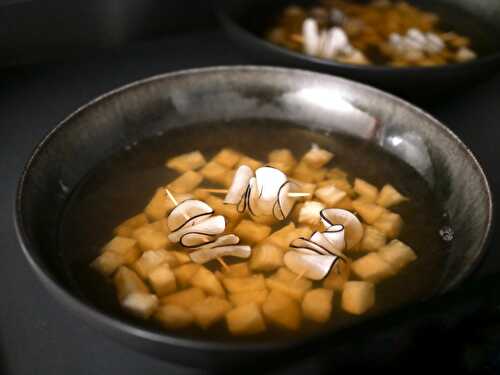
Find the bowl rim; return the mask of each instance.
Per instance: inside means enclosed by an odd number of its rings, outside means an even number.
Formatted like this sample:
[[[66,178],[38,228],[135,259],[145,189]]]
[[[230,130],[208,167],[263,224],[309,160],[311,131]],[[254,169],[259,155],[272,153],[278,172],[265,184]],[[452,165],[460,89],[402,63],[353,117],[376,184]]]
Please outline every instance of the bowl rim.
[[[330,60],[309,55],[291,50],[273,43],[257,35],[244,27],[238,22],[225,10],[223,6],[217,6],[215,11],[218,18],[226,30],[231,34],[230,28],[243,35],[246,39],[267,50],[295,60],[314,64],[316,69],[327,68],[344,69],[348,69],[355,72],[362,71],[388,73],[396,73],[415,74],[431,72],[441,73],[453,71],[479,65],[487,64],[500,59],[500,49],[486,55],[479,56],[473,60],[449,64],[441,64],[433,66],[425,66],[421,67],[409,66],[398,67],[383,65],[365,64],[367,65],[337,62],[336,60]]]
[[[123,321],[79,299],[59,283],[39,256],[31,250],[33,246],[23,222],[23,195],[28,176],[41,151],[61,129],[71,125],[74,118],[103,100],[108,99],[131,88],[158,81],[187,76],[221,73],[235,74],[237,72],[268,72],[286,74],[294,73],[312,77],[326,76],[330,79],[361,89],[375,95],[381,95],[393,100],[405,109],[425,118],[439,130],[459,145],[465,155],[472,161],[480,176],[487,195],[488,216],[487,225],[479,246],[481,250],[471,262],[469,267],[458,280],[446,287],[444,291],[452,289],[468,278],[476,268],[486,252],[485,248],[491,233],[493,210],[493,203],[491,191],[487,178],[480,164],[467,146],[448,128],[428,113],[404,100],[376,88],[337,76],[297,69],[252,65],[236,65],[232,66],[220,66],[190,69],[162,73],[134,81],[106,92],[79,107],[68,115],[46,134],[33,150],[25,164],[17,185],[13,215],[14,227],[22,252],[32,269],[45,286],[63,305],[79,315],[91,325],[99,325],[122,333],[126,333],[148,341],[191,349],[218,351],[243,351],[264,352],[270,350],[291,349],[304,343],[325,337],[332,334],[332,330],[327,330],[288,341],[282,340],[263,342],[249,340],[244,342],[228,342],[212,340],[204,338],[190,338],[171,335],[166,331],[160,332]],[[378,320],[390,315],[399,308],[376,317],[371,317],[362,321]],[[353,327],[347,327],[334,331],[336,335]]]

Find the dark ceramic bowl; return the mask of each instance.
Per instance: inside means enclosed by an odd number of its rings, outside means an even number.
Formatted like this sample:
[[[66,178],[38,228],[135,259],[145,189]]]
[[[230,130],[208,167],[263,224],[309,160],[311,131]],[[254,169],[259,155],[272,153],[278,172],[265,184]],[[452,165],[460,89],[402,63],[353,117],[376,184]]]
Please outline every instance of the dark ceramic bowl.
[[[441,16],[445,26],[471,37],[475,48],[480,52],[480,58],[470,62],[430,67],[410,67],[398,68],[382,66],[345,64],[313,57],[286,49],[265,40],[262,36],[272,23],[275,16],[289,4],[315,4],[317,0],[279,0],[275,1],[257,0],[213,0],[220,21],[227,33],[241,49],[248,53],[255,63],[292,67],[333,74],[373,85],[406,97],[423,98],[460,88],[464,88],[498,70],[500,66],[500,43],[497,37],[500,33],[500,2],[493,0],[484,0],[479,3],[473,0],[446,0],[408,1],[413,4],[435,12]]]
[[[239,363],[275,363],[277,358],[285,359],[292,350],[302,353],[318,348],[322,340],[327,340],[329,349],[336,348],[335,343],[345,346],[348,340],[362,337],[367,346],[376,337],[375,328],[364,327],[362,335],[355,333],[357,326],[300,339],[277,342],[244,342],[230,343],[204,339],[197,340],[174,335],[126,319],[105,308],[98,307],[79,293],[78,288],[68,278],[68,263],[78,261],[86,265],[96,255],[90,251],[80,253],[73,249],[60,249],[58,231],[63,211],[73,190],[94,167],[122,148],[172,129],[211,122],[226,122],[230,127],[233,121],[242,120],[291,121],[315,131],[343,133],[378,145],[413,167],[426,181],[444,205],[456,234],[442,271],[442,280],[425,299],[438,296],[458,286],[474,269],[485,250],[485,243],[491,226],[492,204],[488,182],[479,164],[469,150],[451,131],[429,115],[408,103],[373,88],[335,77],[297,70],[262,67],[221,67],[186,71],[161,75],[139,81],[105,94],[79,109],[64,120],[36,147],[24,170],[18,187],[15,211],[15,222],[20,243],[32,269],[57,300],[95,328],[136,349],[168,360],[196,367],[223,368]],[[386,336],[388,321],[394,322],[394,316],[389,320],[373,319]],[[412,308],[402,315],[410,317],[419,308]],[[360,355],[358,348],[350,354]],[[175,146],[175,136],[170,143]]]

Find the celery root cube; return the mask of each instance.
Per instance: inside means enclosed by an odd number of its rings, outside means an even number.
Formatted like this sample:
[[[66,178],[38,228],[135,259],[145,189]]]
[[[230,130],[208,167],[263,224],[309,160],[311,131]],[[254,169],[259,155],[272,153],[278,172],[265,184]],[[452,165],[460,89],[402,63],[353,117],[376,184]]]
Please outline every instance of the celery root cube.
[[[318,145],[313,145],[309,151],[303,156],[302,160],[308,165],[314,168],[320,168],[324,166],[329,163],[332,159],[334,155],[330,152],[317,146]]]
[[[140,318],[144,319],[148,319],[154,312],[158,306],[158,299],[155,295],[147,293],[142,293],[134,292],[127,295],[121,302],[122,307],[133,315]]]
[[[250,261],[250,266],[252,270],[257,271],[272,271],[282,266],[283,266],[283,251],[276,246],[270,243],[264,243],[255,247],[254,247]]]
[[[413,250],[408,246],[402,242],[398,240],[392,240],[390,243],[383,247],[379,251],[379,256],[387,262],[397,271],[398,271],[405,267],[410,263],[416,260],[417,256]]]
[[[213,161],[229,169],[231,169],[235,167],[240,160],[242,155],[238,152],[229,148],[223,148],[213,159]]]
[[[158,220],[166,216],[167,211],[173,208],[174,204],[170,202],[166,196],[164,188],[158,188],[152,198],[148,204],[145,208],[144,213],[152,220]]]
[[[387,262],[376,252],[372,252],[358,259],[351,264],[351,268],[354,273],[363,280],[368,281],[375,283],[389,277],[393,276],[395,272],[391,265]]]
[[[164,263],[153,270],[148,274],[148,280],[153,289],[158,296],[164,296],[173,292],[176,290],[176,281],[175,276],[168,264]]]
[[[233,233],[240,237],[241,241],[251,245],[261,241],[267,237],[268,237],[271,232],[271,226],[256,223],[251,220],[244,219],[236,226]]]
[[[247,277],[251,275],[250,269],[248,263],[246,262],[242,262],[240,263],[232,264],[228,266],[228,268],[223,270],[223,276],[232,278],[237,277]]]
[[[192,278],[197,271],[198,271],[201,266],[199,264],[193,263],[186,263],[174,269],[174,273],[177,282],[181,288],[189,286]]]
[[[272,166],[278,166],[280,170],[287,174],[294,168],[297,163],[292,153],[289,149],[277,149],[272,151],[268,155],[268,160]]]
[[[126,263],[123,255],[110,251],[105,251],[96,258],[92,262],[90,266],[99,273],[104,276],[109,276],[113,274],[118,268]]]
[[[373,224],[386,210],[382,207],[375,204],[366,202],[361,199],[358,199],[352,202],[353,207],[355,210],[361,217],[365,222],[369,224]]]
[[[299,215],[298,221],[300,224],[304,224],[312,226],[317,226],[320,222],[320,213],[325,207],[325,205],[319,202],[315,201],[306,201],[300,210]]]
[[[323,281],[323,287],[329,289],[337,290],[341,291],[348,280],[350,275],[350,263],[342,261],[338,261],[333,269]]]
[[[167,251],[162,249],[156,250],[149,250],[144,252],[141,256],[131,267],[144,279],[146,279],[151,271],[162,264],[167,263],[171,256]]]
[[[139,257],[141,253],[137,246],[137,241],[133,239],[129,238],[121,237],[118,236],[112,239],[104,248],[104,251],[110,251],[118,254],[122,256],[124,261],[124,264],[129,265],[133,264]]]
[[[201,266],[192,277],[190,282],[192,286],[197,287],[205,291],[207,294],[220,296],[224,296],[225,294],[224,290],[220,282],[214,274],[213,272],[202,266]]]
[[[208,297],[198,302],[193,305],[190,309],[194,316],[195,321],[201,328],[206,329],[224,318],[225,314],[231,309],[231,305],[226,299],[218,297]]]
[[[136,229],[133,233],[133,237],[137,240],[139,246],[143,251],[160,249],[164,247],[170,243],[166,234],[166,233],[160,231],[151,224]]]
[[[396,205],[407,200],[409,200],[401,194],[390,184],[386,184],[381,190],[376,203],[381,206],[388,208],[392,206]]]
[[[231,293],[247,292],[266,289],[266,285],[264,277],[261,274],[248,277],[238,277],[232,278],[226,277],[223,279],[223,283],[226,289]]]
[[[119,268],[114,277],[114,282],[118,297],[119,300],[121,300],[131,293],[149,293],[149,290],[145,283],[143,282],[135,272],[128,268],[124,266]]]
[[[297,275],[294,273],[283,267],[282,267],[272,276],[266,280],[266,284],[269,289],[279,291],[285,294],[298,301],[301,301],[304,295],[307,290],[311,289],[312,285],[311,281],[304,278],[297,279]]]
[[[373,283],[361,281],[350,281],[345,284],[342,296],[341,305],[344,310],[352,314],[361,315],[371,308],[375,303],[375,289]]]
[[[196,303],[205,299],[206,295],[202,289],[198,288],[190,288],[166,296],[161,299],[161,305],[174,305],[182,307],[188,309]]]
[[[344,199],[348,195],[344,191],[337,188],[333,185],[329,185],[319,188],[315,192],[315,196],[323,203],[328,207],[332,207]]]
[[[288,296],[278,291],[274,290],[269,293],[267,300],[263,303],[262,308],[263,313],[267,321],[276,326],[288,330],[295,331],[299,329],[301,324],[301,312],[300,305],[294,300]]]
[[[255,303],[258,305],[262,305],[265,301],[267,299],[268,293],[267,289],[261,289],[263,290],[258,290],[246,292],[242,292],[234,293],[229,294],[229,298],[230,302],[236,306],[244,305],[250,303]]]
[[[263,166],[262,162],[244,155],[243,155],[240,159],[238,163],[238,167],[242,165],[245,165],[252,169],[254,171],[259,168]]]
[[[226,320],[229,331],[234,335],[252,335],[264,332],[267,329],[259,307],[254,303],[244,305],[239,306],[230,311],[226,315]]]
[[[172,192],[180,194],[184,194],[188,193],[192,191],[202,182],[203,178],[201,174],[194,171],[187,171],[169,184],[168,183],[167,188]]]
[[[388,238],[394,238],[398,237],[402,229],[403,225],[403,221],[400,215],[392,212],[384,212],[373,224],[373,226],[382,232],[385,233]]]
[[[326,174],[326,169],[322,168],[317,169],[312,167],[308,164],[301,160],[297,165],[293,171],[292,177],[297,180],[301,182],[310,183],[315,183],[319,182],[323,180]]]
[[[166,167],[173,169],[181,173],[189,171],[198,169],[205,165],[206,163],[205,159],[203,155],[200,151],[196,150],[196,151],[191,152],[174,157],[166,161]]]
[[[226,174],[230,171],[228,168],[214,161],[211,161],[202,168],[200,172],[204,178],[211,182],[220,184],[224,184]]]
[[[177,330],[186,328],[192,325],[194,318],[193,314],[188,309],[181,306],[175,305],[160,305],[154,315],[155,320],[156,320],[164,327],[168,329]]]
[[[369,252],[376,251],[383,247],[386,243],[387,239],[385,234],[376,228],[372,226],[365,226],[364,234],[360,246],[361,250]]]
[[[265,242],[272,244],[278,247],[283,250],[287,250],[291,241],[295,238],[295,225],[292,221],[289,224],[276,231],[271,234]]]
[[[364,201],[371,203],[375,203],[378,197],[379,192],[378,191],[377,187],[361,179],[357,178],[354,181],[354,190],[358,195],[362,197]]]
[[[148,223],[147,216],[143,213],[134,216],[130,218],[123,222],[114,229],[114,234],[118,236],[127,237],[131,237],[133,230],[139,227]]]
[[[337,167],[335,167],[333,168],[327,172],[327,178],[330,179],[347,179],[348,175],[345,171]]]
[[[171,253],[175,258],[177,262],[176,263],[180,265],[188,263],[192,262],[191,261],[191,259],[187,253],[182,251],[170,251],[170,255]],[[169,262],[170,266],[174,266],[177,264],[173,264]]]
[[[316,288],[311,290],[306,293],[302,302],[302,311],[305,318],[319,323],[323,323],[329,320],[332,312],[332,307],[333,291],[329,289],[320,288]]]

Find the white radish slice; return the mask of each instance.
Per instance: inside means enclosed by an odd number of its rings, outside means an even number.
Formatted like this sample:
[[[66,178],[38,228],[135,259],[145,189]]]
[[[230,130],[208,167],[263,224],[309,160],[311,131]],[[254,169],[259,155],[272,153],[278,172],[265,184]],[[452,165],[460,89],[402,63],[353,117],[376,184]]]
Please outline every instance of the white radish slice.
[[[292,210],[296,200],[288,196],[291,191],[291,181],[286,181],[281,187],[278,192],[278,196],[273,208],[273,214],[276,219],[281,221],[286,219]]]
[[[310,254],[305,254],[294,251],[288,251],[284,256],[284,262],[287,267],[294,272],[300,275],[300,274],[309,279],[316,280],[320,280],[326,277],[330,272],[339,258],[335,256],[316,255]]]
[[[215,236],[203,233],[193,232],[188,232],[180,238],[179,242],[183,247],[190,248],[197,248],[214,243],[215,241]]]
[[[205,220],[214,213],[213,209],[207,204],[199,200],[188,199],[180,203],[172,209],[167,219],[167,225],[171,232],[176,231],[185,226],[189,223],[189,225],[195,225],[201,221]]]
[[[252,177],[249,182],[249,189],[247,193],[246,202],[246,207],[251,215],[257,216],[266,214],[261,210],[259,203],[260,198],[259,197],[259,192],[256,178]]]
[[[250,180],[253,176],[253,172],[251,168],[245,165],[241,165],[237,170],[234,176],[232,183],[224,200],[224,203],[229,204],[237,204],[240,202],[244,195]]]
[[[302,238],[303,237],[293,240],[289,245],[292,251],[298,251],[298,252],[314,254],[319,255],[335,255],[327,248],[323,247],[310,239]]]
[[[343,252],[346,246],[345,233],[344,225],[339,224],[335,224],[327,229],[327,230],[321,233],[321,234],[331,245],[334,251]]]
[[[311,18],[307,18],[303,23],[302,31],[304,42],[304,50],[306,54],[311,55],[315,55],[318,53],[320,42],[320,38],[317,21]]]
[[[286,175],[278,169],[270,167],[261,167],[256,170],[255,175],[259,196],[258,203],[259,211],[266,215],[272,215],[273,211],[274,205],[278,198],[279,190],[287,180]]]
[[[200,264],[202,264],[212,260],[226,256],[232,256],[242,258],[248,258],[251,254],[251,250],[250,246],[244,245],[226,245],[210,248],[204,248],[191,252],[189,255],[193,262]]]
[[[213,242],[200,247],[201,248],[210,248],[222,246],[235,245],[239,244],[240,240],[241,239],[237,236],[233,234],[227,234],[229,235],[224,235],[219,237]]]
[[[207,235],[216,235],[224,232],[225,228],[225,221],[224,216],[218,215],[213,217],[209,218],[194,225],[190,225],[184,226],[180,229],[176,231],[169,234],[168,238],[171,242],[178,243],[183,236],[188,233],[199,233]]]
[[[323,224],[327,230],[334,225],[339,224],[344,227],[344,233],[346,244],[346,249],[351,249],[358,244],[362,237],[364,232],[363,227],[361,223],[357,217],[352,213],[346,210],[340,209],[333,209],[323,209],[320,213],[321,220]]]

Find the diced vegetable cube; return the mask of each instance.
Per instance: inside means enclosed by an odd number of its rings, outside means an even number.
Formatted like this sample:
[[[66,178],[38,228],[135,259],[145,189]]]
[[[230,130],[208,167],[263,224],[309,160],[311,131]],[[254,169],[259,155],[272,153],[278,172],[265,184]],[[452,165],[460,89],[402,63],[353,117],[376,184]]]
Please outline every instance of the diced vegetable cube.
[[[361,179],[357,178],[354,181],[354,191],[362,197],[364,201],[371,203],[375,203],[378,197],[379,192],[378,191],[377,187]]]
[[[247,277],[239,277],[231,278],[227,277],[223,279],[223,283],[226,289],[231,293],[236,293],[247,292],[266,289],[266,285],[264,277],[260,274]]]
[[[234,228],[234,234],[240,237],[242,243],[246,243],[251,245],[261,241],[269,235],[271,231],[271,227],[266,225],[256,223],[250,220],[244,219]]]
[[[288,249],[289,244],[292,240],[296,238],[295,235],[295,225],[292,221],[289,224],[274,232],[267,238],[265,242],[272,244],[284,250]]]
[[[347,179],[332,179],[330,180],[325,181],[321,184],[327,185],[325,184],[332,184],[339,189],[344,191],[349,197],[353,198],[355,194],[353,187]]]
[[[295,229],[295,237],[293,238],[305,237],[303,238],[308,238],[312,235],[313,231],[310,227],[306,226],[300,226]]]
[[[372,225],[381,231],[381,232],[385,233],[388,238],[394,238],[398,237],[402,229],[403,225],[403,221],[400,215],[392,212],[384,212]]]
[[[153,226],[149,224],[136,229],[133,233],[133,236],[137,241],[140,247],[143,251],[160,249],[166,247],[169,243],[166,233],[159,231]]]
[[[220,184],[224,184],[226,174],[230,171],[228,168],[214,161],[211,161],[202,168],[200,172],[206,179],[212,182]]]
[[[186,287],[191,284],[190,283],[192,278],[201,266],[199,264],[193,263],[189,263],[182,265],[174,269],[174,274],[176,278],[176,280],[180,287]]]
[[[193,194],[194,198],[199,200],[206,201],[206,199],[207,199],[212,196],[205,188],[198,188],[194,190],[192,194]]]
[[[255,223],[271,226],[276,222],[276,219],[271,215],[250,215],[251,220],[255,222]]]
[[[407,200],[409,200],[400,193],[390,184],[385,184],[381,190],[376,203],[381,206],[387,208],[398,204]]]
[[[294,331],[298,330],[300,328],[301,320],[301,310],[299,304],[294,300],[288,296],[276,290],[272,290],[267,299],[262,306],[262,310],[265,317],[269,322],[281,328]]]
[[[122,307],[128,311],[135,316],[140,318],[145,319],[149,318],[154,312],[158,306],[158,299],[155,295],[147,293],[143,293],[133,292],[124,297],[124,298],[121,302]]]
[[[323,203],[328,207],[332,207],[346,197],[348,195],[344,191],[337,188],[333,185],[329,185],[319,188],[315,192],[315,196]]]
[[[329,289],[337,290],[341,291],[348,280],[350,275],[350,263],[343,261],[338,261],[334,268],[324,280],[323,283],[323,287]]]
[[[213,161],[229,169],[231,169],[235,167],[239,161],[241,157],[240,153],[234,150],[227,148],[223,148],[213,159]]]
[[[272,151],[268,155],[268,159],[271,165],[275,164],[281,166],[277,169],[281,170],[286,174],[290,173],[297,163],[292,153],[289,149],[277,149]]]
[[[262,162],[259,161],[254,159],[247,156],[242,156],[239,161],[238,166],[245,165],[252,169],[254,171],[259,168],[263,166]]]
[[[332,309],[333,290],[321,288],[316,288],[311,290],[306,293],[302,302],[302,311],[305,318],[319,323],[323,323],[329,320],[331,315]]]
[[[136,215],[127,220],[123,222],[117,227],[114,230],[114,234],[118,236],[125,237],[131,237],[134,230],[139,227],[148,223],[147,216],[143,213]]]
[[[230,301],[236,306],[238,306],[250,303],[255,303],[260,306],[267,299],[268,293],[267,289],[262,290],[258,290],[246,292],[232,293],[229,296]]]
[[[113,274],[118,268],[126,263],[123,255],[110,251],[106,251],[101,254],[95,259],[91,262],[91,267],[104,276],[109,276]]]
[[[115,287],[117,291],[118,299],[121,300],[131,293],[149,293],[149,290],[145,283],[143,282],[135,272],[128,268],[124,266],[119,268],[114,277],[114,281]]]
[[[124,264],[129,265],[133,264],[139,257],[141,253],[137,246],[137,241],[133,239],[122,237],[117,236],[106,245],[103,250],[105,251],[110,251],[118,254],[122,256],[124,261]]]
[[[309,280],[303,277],[297,279],[297,274],[291,271],[285,267],[281,267],[271,278],[293,284],[293,286],[304,290],[305,291],[309,290],[312,286],[312,282]]]
[[[382,207],[375,204],[366,202],[359,199],[352,202],[353,207],[356,211],[367,224],[372,224],[385,212],[385,208]]]
[[[208,328],[220,320],[224,318],[225,314],[231,309],[231,304],[225,299],[218,297],[207,297],[205,299],[195,303],[190,309],[194,316],[195,321],[201,328],[206,329]]]
[[[226,314],[226,320],[229,331],[234,335],[251,335],[261,333],[267,329],[259,307],[254,303],[249,304],[243,305],[235,308]]]
[[[151,271],[157,267],[164,263],[168,263],[172,256],[166,250],[162,249],[152,250],[145,251],[137,261],[133,264],[132,268],[144,279],[146,279]]]
[[[416,260],[417,256],[413,250],[408,246],[402,242],[398,240],[392,240],[390,243],[383,247],[379,251],[379,256],[387,262],[398,272],[399,271],[410,263]]]
[[[334,154],[313,144],[310,150],[303,156],[302,160],[310,166],[314,168],[320,168],[324,166],[329,163],[332,159]]]
[[[203,290],[208,294],[213,295],[223,296],[225,293],[223,288],[220,282],[216,277],[213,272],[202,266],[201,266],[196,273],[192,276],[191,281],[192,286],[197,287]]]
[[[352,200],[348,195],[341,200],[335,204],[332,208],[338,208],[350,211],[354,211],[354,208],[352,204],[353,201]]]
[[[222,215],[231,222],[236,222],[240,220],[242,216],[237,210],[235,205],[224,204],[223,199],[210,195],[205,200],[206,203],[212,207],[216,214]]]
[[[350,281],[345,284],[342,296],[341,304],[343,309],[351,314],[360,315],[364,313],[372,307],[375,303],[375,289],[373,283],[361,281]]]
[[[317,169],[312,167],[303,161],[300,161],[297,165],[293,171],[292,177],[302,182],[311,183],[315,183],[319,182],[323,180],[326,174],[326,169],[322,168]]]
[[[240,263],[232,264],[228,266],[228,268],[223,270],[223,273],[224,277],[232,277],[230,278],[239,277],[247,277],[251,275],[250,269],[248,263],[246,262],[242,262]]]
[[[148,217],[153,220],[157,220],[164,217],[168,211],[174,207],[174,205],[167,197],[164,188],[158,188],[155,193],[153,197],[146,207],[144,211],[147,216]]]
[[[376,228],[372,226],[365,226],[364,234],[360,244],[360,248],[361,250],[370,252],[378,250],[386,244],[387,239],[385,234]]]
[[[305,294],[306,290],[296,283],[292,281],[288,282],[271,277],[271,278],[266,279],[266,285],[271,291],[275,290],[287,295],[295,300],[300,302]]]
[[[363,280],[368,281],[375,283],[389,277],[394,275],[395,272],[391,265],[387,262],[376,252],[372,252],[358,259],[351,264],[351,268],[354,273]]]
[[[184,308],[189,309],[193,305],[198,302],[204,300],[206,296],[204,292],[199,288],[190,288],[166,296],[161,299],[161,305],[173,305],[180,306]]]
[[[283,266],[283,251],[278,247],[270,243],[266,242],[253,248],[250,264],[251,269],[255,271],[272,271],[282,266]]]
[[[151,285],[158,296],[164,296],[173,292],[176,290],[176,281],[175,276],[168,264],[164,263],[151,271],[148,275],[148,280]]]
[[[161,325],[168,329],[176,330],[181,329],[189,327],[194,321],[194,317],[190,310],[181,306],[175,305],[160,305],[156,311],[154,317]]]
[[[171,253],[176,259],[177,260],[177,264],[181,264],[179,265],[185,264],[191,262],[191,259],[187,253],[182,251],[170,251],[170,255]],[[169,262],[169,265],[172,267],[176,265]]]
[[[319,225],[320,221],[320,211],[326,207],[322,203],[315,201],[306,201],[300,210],[299,215],[299,220],[298,218],[299,223],[309,225],[313,227]]]
[[[180,194],[184,194],[188,193],[192,191],[202,182],[203,178],[201,174],[194,171],[187,171],[169,184],[167,188],[172,192]]]
[[[308,193],[309,195],[308,197],[300,198],[306,200],[311,200],[314,195],[317,185],[313,183],[302,182],[296,181],[292,181],[297,184],[296,192],[297,191],[299,191],[303,193]]]
[[[337,167],[335,167],[328,171],[326,177],[329,179],[347,179],[348,175],[345,171]]]
[[[200,151],[196,150],[196,151],[191,152],[177,156],[167,160],[166,165],[167,167],[175,170],[181,173],[189,171],[198,169],[205,165],[206,163],[205,159],[203,155]]]

